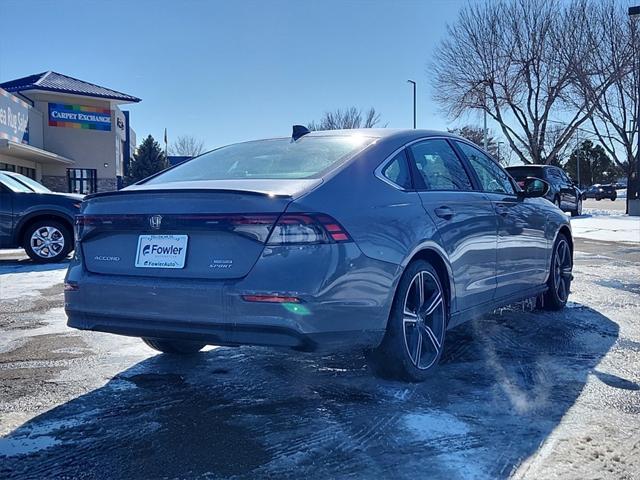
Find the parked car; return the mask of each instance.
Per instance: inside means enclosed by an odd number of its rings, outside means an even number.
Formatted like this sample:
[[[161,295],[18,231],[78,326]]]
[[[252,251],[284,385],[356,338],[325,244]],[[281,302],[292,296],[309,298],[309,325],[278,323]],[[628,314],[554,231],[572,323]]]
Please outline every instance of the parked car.
[[[563,211],[570,212],[572,216],[578,216],[582,214],[582,207],[583,193],[574,183],[570,178],[561,168],[550,165],[524,165],[520,166],[512,166],[505,168],[520,186],[522,185],[526,178],[531,177],[539,178],[544,180],[551,186],[545,197]]]
[[[596,184],[587,189],[585,193],[585,198],[593,198],[599,201],[605,198],[615,201],[617,197],[616,185],[604,185]]]
[[[0,248],[12,248],[23,247],[30,258],[39,263],[58,262],[67,256],[73,248],[74,243],[73,228],[74,215],[78,214],[83,195],[55,193],[28,177],[17,173],[1,171],[0,176]]]
[[[381,129],[309,132],[298,126],[292,138],[277,138],[229,145],[190,160],[118,192],[88,195],[77,218],[78,246],[65,278],[65,305],[69,327],[140,337],[155,350],[173,354],[190,354],[208,345],[269,345],[300,350],[365,348],[370,365],[378,374],[413,381],[423,380],[441,357],[446,330],[495,308],[537,296],[546,310],[563,309],[570,291],[573,243],[568,217],[543,198],[549,185],[538,179],[526,180],[521,190],[500,165],[470,142],[450,134],[417,130],[402,131]]]

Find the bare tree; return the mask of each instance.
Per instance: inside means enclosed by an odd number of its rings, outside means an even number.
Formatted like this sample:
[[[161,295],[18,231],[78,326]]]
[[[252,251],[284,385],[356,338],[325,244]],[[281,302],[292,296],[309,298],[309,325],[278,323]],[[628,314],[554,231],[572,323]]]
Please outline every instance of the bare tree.
[[[199,155],[204,152],[205,149],[203,141],[188,135],[180,136],[169,146],[168,151],[169,155],[183,156],[188,156],[193,157]]]
[[[373,107],[363,114],[363,112],[355,107],[350,107],[343,110],[339,109],[332,111],[325,112],[320,120],[310,122],[308,126],[309,130],[328,130],[345,129],[372,128],[377,126],[380,122],[380,116]]]
[[[589,55],[583,58],[576,80],[576,87],[582,100],[594,106],[594,110],[590,122],[594,132],[607,153],[619,167],[625,171],[629,179],[628,200],[636,197],[635,185],[633,181],[638,152],[636,147],[638,126],[637,122],[638,102],[638,67],[635,63],[637,53],[640,49],[640,33],[636,22],[628,16],[623,3],[612,0],[591,0],[586,11],[589,13],[579,20],[589,26],[588,34],[583,37],[582,41],[588,44]]]
[[[579,38],[583,27],[571,18],[572,4],[567,5],[556,0],[498,0],[494,2],[471,4],[462,9],[456,22],[448,27],[448,36],[437,47],[431,67],[436,100],[447,113],[456,118],[470,111],[484,111],[499,125],[513,152],[525,163],[548,163],[555,161],[579,126],[589,119],[593,106],[589,104],[576,105],[571,97],[576,59],[584,53],[586,46],[573,42],[568,53],[566,40]],[[553,139],[548,138],[549,122],[555,115],[567,119],[565,126],[553,128]]]

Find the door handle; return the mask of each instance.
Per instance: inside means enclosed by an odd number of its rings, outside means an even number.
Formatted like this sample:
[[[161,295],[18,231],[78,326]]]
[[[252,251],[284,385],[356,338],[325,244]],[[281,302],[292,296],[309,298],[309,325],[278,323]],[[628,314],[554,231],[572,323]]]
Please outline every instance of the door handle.
[[[434,209],[434,211],[435,215],[446,220],[449,220],[454,217],[455,213],[453,209],[447,206],[442,206]]]
[[[498,214],[504,217],[508,215],[509,213],[509,209],[507,205],[503,204],[496,204],[495,209]]]

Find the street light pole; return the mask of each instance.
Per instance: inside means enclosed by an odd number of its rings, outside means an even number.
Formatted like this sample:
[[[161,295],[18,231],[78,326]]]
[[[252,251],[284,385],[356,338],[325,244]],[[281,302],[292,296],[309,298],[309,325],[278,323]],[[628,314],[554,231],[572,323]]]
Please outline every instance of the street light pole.
[[[628,193],[632,185],[633,197],[628,196],[628,215],[640,216],[640,53],[636,50],[635,54],[637,62],[637,87],[636,110],[637,148],[635,162],[635,170],[628,179],[627,191]],[[640,6],[633,6],[628,9],[629,16],[637,22],[638,17],[640,17]],[[632,44],[635,49],[636,39],[632,35]],[[636,32],[635,29],[631,31]]]
[[[576,160],[577,164],[576,169],[578,185],[579,188],[583,188],[581,186],[580,164],[580,153],[579,130],[576,130]]]
[[[487,125],[486,94],[486,87],[485,85],[483,92],[483,101],[484,105],[483,114],[483,147],[486,152],[488,149],[488,134]]]
[[[412,84],[413,88],[413,129],[417,129],[416,105],[416,82],[412,80],[407,80],[408,83]]]

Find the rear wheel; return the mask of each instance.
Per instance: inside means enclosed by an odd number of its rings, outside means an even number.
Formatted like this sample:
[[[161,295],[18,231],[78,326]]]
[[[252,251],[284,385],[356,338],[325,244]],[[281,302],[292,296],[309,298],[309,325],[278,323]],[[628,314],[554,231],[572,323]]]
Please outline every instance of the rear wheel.
[[[615,201],[617,198],[617,193],[614,192],[611,197],[611,201]]]
[[[546,310],[559,310],[565,307],[570,291],[570,287],[572,279],[572,273],[573,261],[568,239],[564,234],[559,234],[553,250],[551,262],[551,267],[547,284],[548,288],[547,292],[543,295],[541,307]]]
[[[580,197],[577,201],[576,209],[572,211],[571,212],[571,216],[578,216],[582,215],[582,208],[583,210],[582,200]]]
[[[417,382],[425,380],[437,364],[442,354],[448,315],[448,308],[443,288],[438,274],[431,264],[423,260],[418,260],[411,263],[404,272],[396,292],[385,336],[381,345],[368,355],[369,364],[375,373],[384,377],[400,379],[413,382]]]
[[[198,352],[207,345],[205,343],[177,340],[168,340],[149,338],[143,338],[141,339],[150,347],[163,353],[182,355],[194,354]]]
[[[69,228],[61,222],[53,220],[42,220],[35,222],[27,228],[24,234],[22,245],[28,255],[34,262],[41,263],[53,263],[58,262],[67,257],[73,247],[73,236]]]

